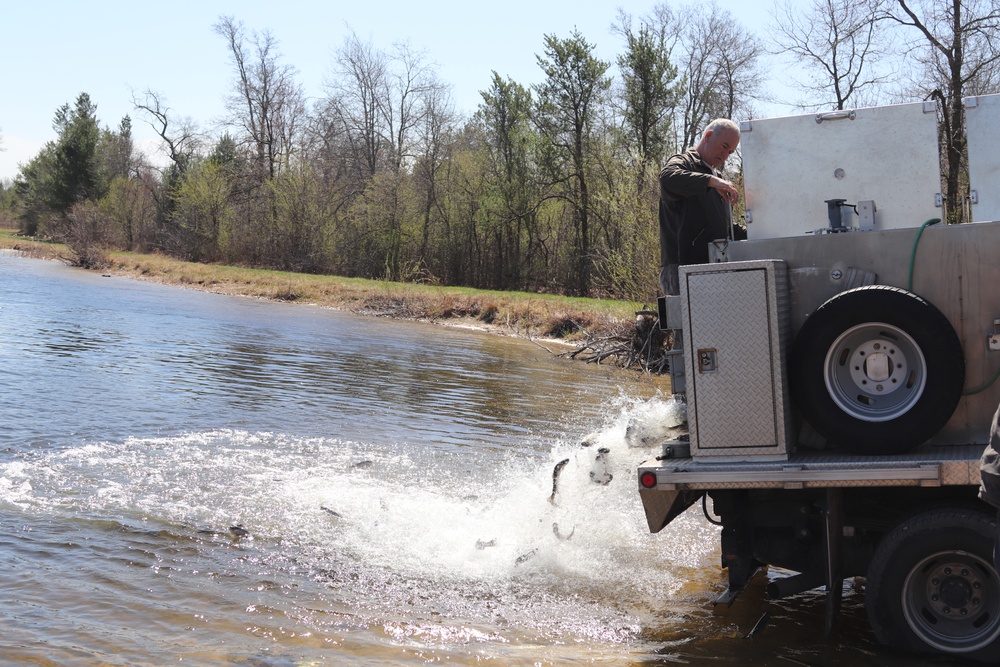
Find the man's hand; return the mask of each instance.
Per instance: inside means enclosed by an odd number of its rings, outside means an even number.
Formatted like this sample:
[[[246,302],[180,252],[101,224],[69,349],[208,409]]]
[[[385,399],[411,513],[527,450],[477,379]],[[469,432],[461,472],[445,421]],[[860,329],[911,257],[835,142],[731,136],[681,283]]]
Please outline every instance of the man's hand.
[[[739,199],[739,194],[737,188],[731,183],[716,176],[711,176],[709,182],[709,187],[718,191],[725,201],[731,205],[735,205]]]

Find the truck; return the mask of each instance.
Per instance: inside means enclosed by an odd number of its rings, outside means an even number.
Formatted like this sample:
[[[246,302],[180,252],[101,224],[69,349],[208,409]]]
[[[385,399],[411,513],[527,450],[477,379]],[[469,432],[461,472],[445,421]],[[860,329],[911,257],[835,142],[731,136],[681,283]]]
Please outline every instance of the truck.
[[[638,488],[650,532],[668,531],[672,520],[701,501],[705,515],[720,524],[721,560],[729,585],[718,601],[731,605],[758,572],[776,568],[789,576],[769,576],[765,593],[774,599],[825,587],[826,633],[834,627],[845,579],[863,580],[866,610],[874,634],[881,643],[908,651],[1000,663],[1000,581],[993,557],[998,511],[979,498],[979,464],[1000,399],[1000,159],[1000,94],[964,99],[969,150],[969,193],[964,202],[967,223],[943,224],[937,110],[933,101],[743,121],[741,135],[747,238],[713,240],[708,264],[679,267],[680,294],[658,299],[660,328],[672,333],[671,391],[686,402],[688,434],[665,442],[654,457],[638,465]]]

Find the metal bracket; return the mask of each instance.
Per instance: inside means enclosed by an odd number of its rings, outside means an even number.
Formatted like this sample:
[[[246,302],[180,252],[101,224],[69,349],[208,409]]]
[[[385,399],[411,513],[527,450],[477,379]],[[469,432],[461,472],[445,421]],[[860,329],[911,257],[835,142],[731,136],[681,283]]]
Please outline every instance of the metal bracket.
[[[866,231],[870,231],[874,229],[875,221],[875,215],[877,211],[877,207],[874,200],[858,201],[856,208],[859,221],[859,229]]]
[[[998,327],[1000,327],[1000,319],[994,319],[994,325],[993,332],[988,335],[988,349],[991,351],[1000,351],[1000,331],[998,331]]]
[[[687,438],[687,436],[681,436],[681,438],[674,439],[667,442],[662,446],[662,454],[655,460],[680,459],[687,459],[691,458],[690,449],[690,441],[682,438]]]
[[[729,239],[721,239],[710,242],[716,251],[716,262],[723,262],[727,261],[727,251],[729,243]]]
[[[843,576],[841,570],[841,562],[843,527],[843,489],[837,488],[831,488],[826,490],[826,505],[824,509],[825,529],[824,542],[826,561],[826,600],[824,638],[829,639],[833,632],[836,619],[841,607],[842,597]]]

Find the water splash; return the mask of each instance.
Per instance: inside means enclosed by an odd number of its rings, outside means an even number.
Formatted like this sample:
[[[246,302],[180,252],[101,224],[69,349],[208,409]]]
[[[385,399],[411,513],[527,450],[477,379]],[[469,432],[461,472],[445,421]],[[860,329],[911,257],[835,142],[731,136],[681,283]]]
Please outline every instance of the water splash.
[[[445,642],[490,635],[500,626],[615,642],[638,634],[657,617],[669,617],[679,600],[703,597],[718,575],[711,557],[716,531],[696,514],[682,516],[667,536],[649,536],[637,491],[635,468],[658,450],[659,443],[683,426],[683,406],[671,400],[622,399],[591,434],[566,435],[541,456],[502,450],[465,450],[378,446],[329,438],[296,438],[280,434],[219,430],[174,437],[105,442],[28,456],[0,465],[0,502],[22,510],[64,517],[84,515],[112,518],[132,526],[168,526],[164,539],[193,539],[212,543],[236,541],[253,546],[255,566],[296,573],[337,591],[339,605],[383,620],[391,636],[417,635]],[[441,626],[442,617],[468,621]],[[554,490],[552,473],[562,462]],[[423,629],[413,620],[431,618]]]

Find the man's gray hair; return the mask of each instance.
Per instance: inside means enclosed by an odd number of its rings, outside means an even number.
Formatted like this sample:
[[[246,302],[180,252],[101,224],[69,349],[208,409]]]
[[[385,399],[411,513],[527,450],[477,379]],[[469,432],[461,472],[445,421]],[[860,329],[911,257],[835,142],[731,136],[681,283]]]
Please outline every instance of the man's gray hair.
[[[735,132],[739,135],[740,131],[739,125],[735,122],[726,118],[719,118],[710,122],[705,129],[706,133],[710,131],[715,134],[722,130],[727,129]]]

